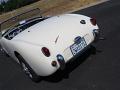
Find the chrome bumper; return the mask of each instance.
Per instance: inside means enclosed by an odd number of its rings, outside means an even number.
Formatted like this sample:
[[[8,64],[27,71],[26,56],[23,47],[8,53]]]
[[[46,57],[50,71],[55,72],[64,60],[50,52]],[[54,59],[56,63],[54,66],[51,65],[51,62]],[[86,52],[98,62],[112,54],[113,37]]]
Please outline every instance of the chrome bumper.
[[[100,33],[99,29],[95,29],[93,30],[94,42],[95,42],[99,41]]]
[[[61,71],[62,70],[64,70],[66,65],[65,66],[65,61],[63,56],[59,54],[57,56],[57,60],[59,63]]]

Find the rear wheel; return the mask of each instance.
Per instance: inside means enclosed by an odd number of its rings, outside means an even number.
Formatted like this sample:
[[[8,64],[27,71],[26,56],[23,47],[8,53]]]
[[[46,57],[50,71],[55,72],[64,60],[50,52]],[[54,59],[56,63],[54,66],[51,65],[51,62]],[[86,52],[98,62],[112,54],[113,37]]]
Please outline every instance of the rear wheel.
[[[33,70],[27,63],[21,55],[17,55],[17,57],[19,61],[21,68],[23,71],[32,81],[37,82],[41,79],[40,78]]]

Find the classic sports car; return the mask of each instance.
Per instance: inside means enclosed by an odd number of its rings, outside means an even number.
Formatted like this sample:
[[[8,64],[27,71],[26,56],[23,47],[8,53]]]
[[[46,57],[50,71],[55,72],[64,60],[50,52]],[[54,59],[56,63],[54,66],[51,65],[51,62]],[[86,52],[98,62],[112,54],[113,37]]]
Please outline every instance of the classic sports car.
[[[87,48],[92,42],[96,40],[99,35],[99,29],[96,23],[96,19],[88,17],[83,15],[73,14],[64,14],[64,15],[49,17],[51,18],[43,18],[39,17],[27,20],[22,21],[16,26],[15,27],[1,33],[1,36],[0,43],[3,51],[19,63],[23,70],[29,78],[33,80],[33,81],[37,81],[39,78],[39,76],[48,76],[52,74],[58,70],[59,69],[63,70],[65,67],[66,63],[76,56],[77,56],[82,52],[87,49]]]

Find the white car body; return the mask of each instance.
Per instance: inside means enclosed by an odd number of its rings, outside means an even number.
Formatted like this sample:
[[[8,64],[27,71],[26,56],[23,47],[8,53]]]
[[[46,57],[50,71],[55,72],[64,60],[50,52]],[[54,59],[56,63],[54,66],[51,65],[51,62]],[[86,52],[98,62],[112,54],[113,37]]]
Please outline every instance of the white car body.
[[[88,46],[94,41],[95,37],[93,32],[95,31],[93,30],[97,30],[99,29],[97,25],[92,25],[90,19],[92,18],[83,15],[73,14],[63,14],[65,15],[56,16],[49,18],[38,23],[28,28],[20,33],[10,40],[6,39],[4,36],[0,39],[0,43],[3,49],[6,53],[19,63],[18,60],[18,59],[15,54],[15,52],[18,52],[25,60],[35,72],[37,75],[44,76],[48,76],[52,74],[57,71],[60,67],[60,64],[57,59],[57,55],[59,54],[63,56],[64,58],[65,63],[66,63],[72,58],[74,58],[74,56],[71,51],[70,46],[74,44],[75,42],[74,43],[75,38],[79,36],[84,38],[87,45],[86,47]],[[41,52],[42,47],[46,47],[48,48],[50,52],[50,56],[48,57],[47,57]],[[51,65],[52,61],[56,61],[58,65],[54,66]],[[83,20],[83,21],[86,21],[82,23],[79,22]],[[84,50],[83,48],[82,52]],[[77,53],[76,55],[78,55]]]

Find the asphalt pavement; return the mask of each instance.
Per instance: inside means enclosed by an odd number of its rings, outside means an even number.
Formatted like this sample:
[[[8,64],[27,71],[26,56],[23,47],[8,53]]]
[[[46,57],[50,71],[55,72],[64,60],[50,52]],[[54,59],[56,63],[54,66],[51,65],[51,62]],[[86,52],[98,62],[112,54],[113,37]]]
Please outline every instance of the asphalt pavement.
[[[43,78],[39,83],[35,83],[30,80],[21,70],[19,65],[12,60],[12,59],[7,57],[0,52],[0,90],[120,90],[120,0],[112,0],[86,9],[75,12],[73,13],[83,14],[88,16],[97,18],[97,22],[100,28],[102,35],[106,39],[103,41],[99,41],[98,43],[94,44],[95,48],[94,49],[94,54],[91,53],[93,50],[89,50],[75,60],[76,61],[68,64],[66,70],[57,72],[51,76]]]

